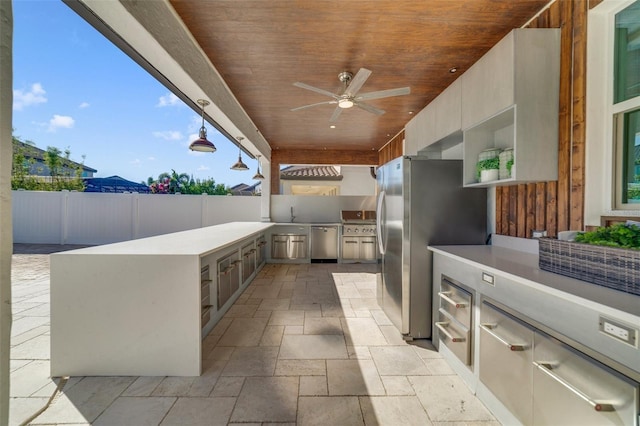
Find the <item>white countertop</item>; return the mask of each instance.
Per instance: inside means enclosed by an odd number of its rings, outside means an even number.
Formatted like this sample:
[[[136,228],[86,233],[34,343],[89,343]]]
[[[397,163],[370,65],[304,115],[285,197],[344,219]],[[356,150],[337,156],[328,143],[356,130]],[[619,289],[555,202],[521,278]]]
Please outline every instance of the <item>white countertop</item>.
[[[640,296],[618,291],[612,289],[539,269],[538,264],[538,255],[502,247],[482,245],[457,245],[455,246],[429,246],[431,251],[455,258],[461,261],[483,269],[491,273],[501,274],[516,281],[522,282],[528,285],[544,286],[551,290],[556,290],[566,293],[625,312],[640,318]]]
[[[259,233],[275,225],[274,223],[252,222],[231,222],[223,224],[144,238],[122,242],[51,254],[53,256],[68,254],[97,255],[107,254],[112,255],[204,255],[227,247],[243,239]]]

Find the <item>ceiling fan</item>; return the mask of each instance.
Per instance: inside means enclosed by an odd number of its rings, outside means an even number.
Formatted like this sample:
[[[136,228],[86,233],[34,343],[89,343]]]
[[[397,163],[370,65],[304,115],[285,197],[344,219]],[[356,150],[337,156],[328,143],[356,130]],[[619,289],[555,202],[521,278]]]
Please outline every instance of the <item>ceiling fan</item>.
[[[337,75],[344,88],[341,94],[337,94],[299,82],[293,83],[294,86],[305,89],[331,97],[332,100],[307,105],[291,109],[291,111],[296,111],[321,105],[330,104],[338,104],[329,121],[336,122],[343,109],[347,109],[355,106],[367,111],[381,116],[385,111],[362,102],[363,101],[410,94],[410,87],[398,88],[358,94],[358,92],[362,87],[373,71],[361,67],[354,77],[352,73],[344,71]]]

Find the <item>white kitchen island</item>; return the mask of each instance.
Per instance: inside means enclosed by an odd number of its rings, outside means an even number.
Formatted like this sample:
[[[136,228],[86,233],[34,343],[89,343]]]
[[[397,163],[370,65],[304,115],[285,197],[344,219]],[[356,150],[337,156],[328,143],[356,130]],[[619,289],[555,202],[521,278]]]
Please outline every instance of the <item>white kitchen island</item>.
[[[273,223],[235,222],[153,237],[51,254],[51,376],[123,375],[138,376],[197,376],[201,374],[201,341],[254,277],[265,257],[259,257],[264,241],[263,234]],[[223,301],[217,300],[220,289],[219,277],[235,274],[238,278],[236,285]]]

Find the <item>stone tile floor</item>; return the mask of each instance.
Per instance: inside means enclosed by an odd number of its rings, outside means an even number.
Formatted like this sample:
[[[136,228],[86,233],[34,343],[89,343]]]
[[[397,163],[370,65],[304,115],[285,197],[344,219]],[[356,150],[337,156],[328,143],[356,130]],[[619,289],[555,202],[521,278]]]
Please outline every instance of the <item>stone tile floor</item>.
[[[375,277],[373,265],[307,264],[301,265],[267,264],[203,342],[203,374],[199,377],[72,377],[48,409],[30,424],[154,425],[298,424],[303,425],[387,425],[494,426],[499,424],[427,342],[407,344],[377,305],[375,297]],[[11,425],[18,425],[46,404],[59,380],[49,378],[49,252],[77,247],[16,245],[14,249],[12,277],[14,319],[11,346]]]

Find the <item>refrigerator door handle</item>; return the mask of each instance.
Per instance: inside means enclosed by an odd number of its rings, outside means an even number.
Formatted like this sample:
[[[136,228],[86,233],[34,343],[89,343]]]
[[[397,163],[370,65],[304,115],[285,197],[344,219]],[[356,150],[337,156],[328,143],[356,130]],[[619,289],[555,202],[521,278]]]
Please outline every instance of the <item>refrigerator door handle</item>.
[[[376,212],[376,225],[377,239],[379,250],[381,255],[385,254],[386,249],[386,245],[383,239],[383,233],[382,224],[383,218],[383,209],[385,198],[385,192],[384,190],[379,193]]]

